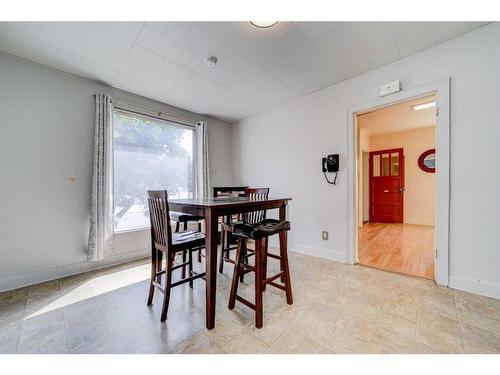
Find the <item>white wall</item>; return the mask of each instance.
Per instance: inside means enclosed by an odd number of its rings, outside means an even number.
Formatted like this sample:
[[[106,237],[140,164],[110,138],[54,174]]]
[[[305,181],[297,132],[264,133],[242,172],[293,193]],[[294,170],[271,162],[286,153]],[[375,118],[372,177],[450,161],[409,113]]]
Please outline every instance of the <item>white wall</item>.
[[[292,223],[290,245],[293,249],[343,261],[347,258],[347,184],[345,171],[340,173],[337,186],[327,185],[320,170],[321,156],[335,152],[345,156],[347,152],[347,110],[348,106],[376,98],[379,85],[397,79],[401,80],[403,89],[417,86],[451,76],[451,112],[450,281],[451,286],[500,297],[500,254],[498,250],[500,213],[500,176],[498,164],[500,149],[497,145],[500,138],[500,90],[500,25],[495,23],[433,48],[313,93],[240,121],[233,131],[233,167],[235,183],[270,187],[272,195],[289,195],[293,197],[289,210]],[[320,235],[322,230],[330,231],[330,241],[322,241]]]
[[[204,120],[208,122],[211,166],[211,181],[213,185],[231,184],[231,125],[218,120],[202,116],[93,82],[0,54],[0,114],[1,118],[0,155],[0,291],[73,273],[146,254],[149,235],[147,231],[130,233],[120,235],[113,256],[100,263],[86,263],[86,251],[90,205],[91,179],[91,167],[94,125],[94,100],[92,95],[97,91],[108,92],[117,100],[197,120]],[[76,182],[70,182],[69,177],[76,177]]]
[[[436,183],[435,174],[426,172],[420,169],[418,165],[418,160],[421,154],[427,150],[436,148],[436,126],[431,126],[403,131],[381,134],[375,134],[370,137],[370,151],[377,151],[386,149],[403,148],[404,156],[404,185],[406,189],[404,193],[404,205],[403,209],[404,219],[404,223],[426,225],[435,225],[435,217]]]

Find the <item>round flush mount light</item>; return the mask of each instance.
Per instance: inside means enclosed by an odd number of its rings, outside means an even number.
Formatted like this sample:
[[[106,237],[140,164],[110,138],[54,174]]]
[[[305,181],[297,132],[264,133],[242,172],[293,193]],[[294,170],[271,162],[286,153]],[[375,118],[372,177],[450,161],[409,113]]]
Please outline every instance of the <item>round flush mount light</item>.
[[[205,60],[206,64],[210,67],[214,67],[216,64],[218,60],[216,56],[208,56]]]
[[[253,26],[257,28],[263,29],[267,29],[272,27],[276,25],[280,21],[249,21],[249,23]]]

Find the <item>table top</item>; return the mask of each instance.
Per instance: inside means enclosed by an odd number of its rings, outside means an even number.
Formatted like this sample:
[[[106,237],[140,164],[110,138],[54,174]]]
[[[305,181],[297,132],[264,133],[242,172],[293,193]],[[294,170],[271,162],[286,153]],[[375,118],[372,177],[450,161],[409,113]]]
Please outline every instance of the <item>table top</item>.
[[[220,208],[224,207],[239,206],[252,205],[260,203],[265,204],[269,204],[293,200],[289,197],[270,197],[266,200],[252,200],[247,197],[208,197],[206,198],[175,199],[169,199],[169,204],[196,207],[216,207]]]

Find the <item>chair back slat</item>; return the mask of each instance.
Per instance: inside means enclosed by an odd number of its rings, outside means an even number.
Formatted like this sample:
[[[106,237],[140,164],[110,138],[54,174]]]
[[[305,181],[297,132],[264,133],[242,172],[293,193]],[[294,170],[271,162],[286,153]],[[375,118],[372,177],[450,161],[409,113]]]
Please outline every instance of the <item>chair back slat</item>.
[[[245,188],[245,195],[249,200],[254,201],[268,200],[269,188]],[[243,214],[243,220],[245,223],[254,224],[260,222],[266,218],[266,210],[259,211],[255,211],[246,213]]]
[[[167,191],[163,190],[159,191],[147,191],[147,196],[150,216],[151,228],[151,236],[153,248],[157,244],[168,250],[172,242],[172,238],[168,202],[168,196]]]

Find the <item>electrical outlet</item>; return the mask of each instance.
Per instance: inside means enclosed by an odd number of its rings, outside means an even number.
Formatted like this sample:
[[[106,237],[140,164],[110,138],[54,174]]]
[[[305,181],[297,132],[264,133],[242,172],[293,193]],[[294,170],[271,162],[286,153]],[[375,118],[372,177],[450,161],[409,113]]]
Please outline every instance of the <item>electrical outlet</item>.
[[[328,231],[322,231],[322,236],[321,236],[323,240],[328,240]]]

